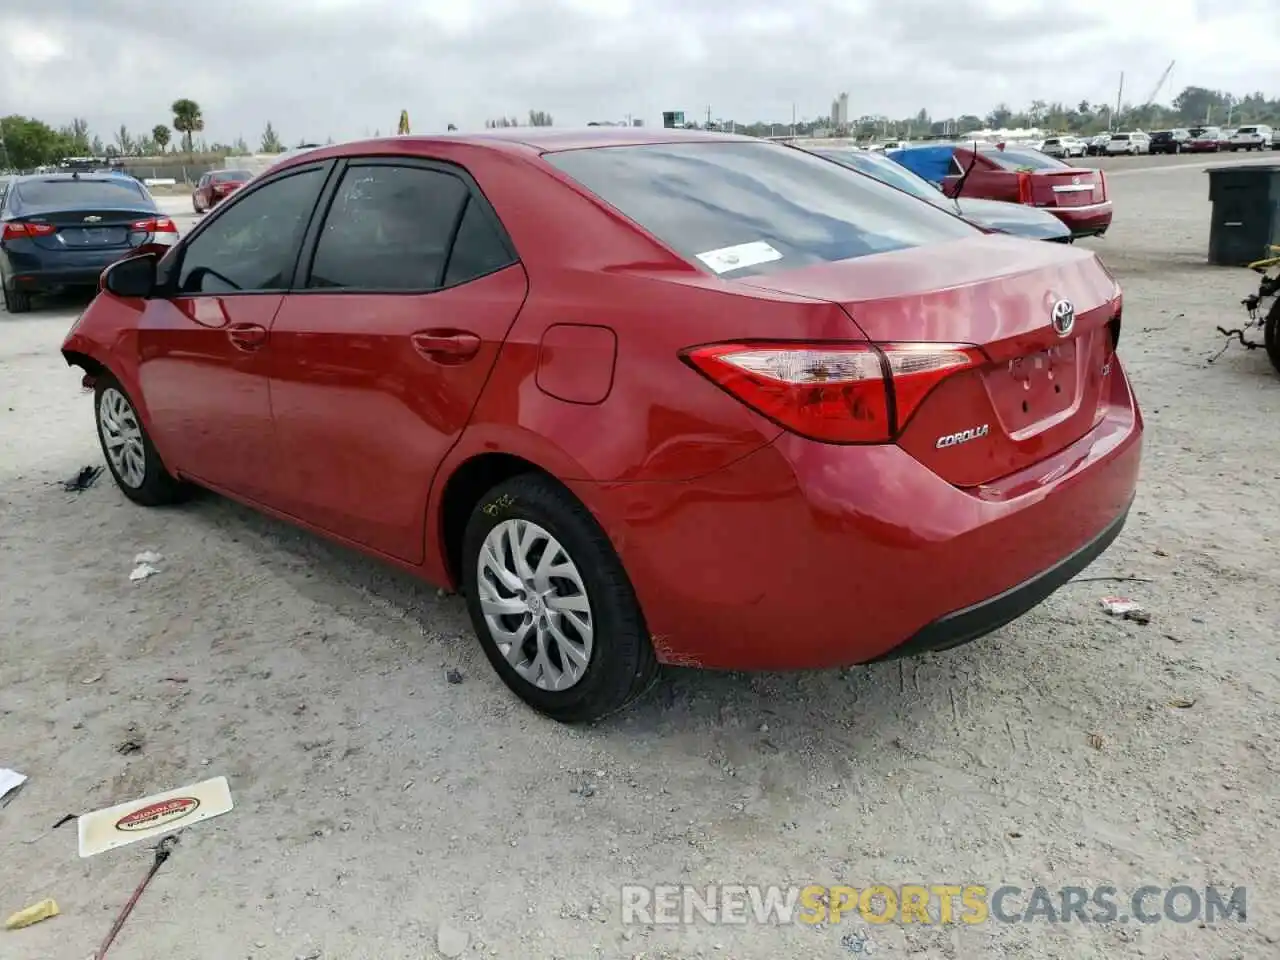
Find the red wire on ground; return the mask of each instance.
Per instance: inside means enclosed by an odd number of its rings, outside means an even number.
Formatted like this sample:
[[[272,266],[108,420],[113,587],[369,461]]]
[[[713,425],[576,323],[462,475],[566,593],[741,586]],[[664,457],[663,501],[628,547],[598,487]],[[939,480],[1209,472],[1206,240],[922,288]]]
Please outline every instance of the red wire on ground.
[[[95,960],[103,960],[107,952],[149,883],[170,854],[172,846],[178,842],[177,834],[162,838],[155,848],[155,858],[153,864],[123,908],[95,956]]]

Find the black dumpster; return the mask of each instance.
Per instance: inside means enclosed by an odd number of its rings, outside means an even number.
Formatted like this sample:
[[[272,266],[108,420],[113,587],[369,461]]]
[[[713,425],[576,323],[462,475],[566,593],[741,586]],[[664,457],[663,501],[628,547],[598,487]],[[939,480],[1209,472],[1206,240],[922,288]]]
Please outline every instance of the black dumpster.
[[[1209,168],[1210,185],[1209,198],[1213,205],[1208,260],[1213,265],[1240,266],[1268,256],[1268,245],[1280,243],[1280,164],[1228,166]]]

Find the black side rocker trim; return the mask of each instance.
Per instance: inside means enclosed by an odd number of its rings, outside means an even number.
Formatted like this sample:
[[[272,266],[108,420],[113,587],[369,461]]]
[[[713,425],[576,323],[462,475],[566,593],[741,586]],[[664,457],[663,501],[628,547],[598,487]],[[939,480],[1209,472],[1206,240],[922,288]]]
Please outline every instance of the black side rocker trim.
[[[1119,515],[1088,543],[1043,572],[993,597],[943,616],[926,625],[900,645],[868,662],[875,663],[955,648],[997,630],[1028,612],[1086,568],[1113,543],[1123,529],[1132,505],[1132,500]]]

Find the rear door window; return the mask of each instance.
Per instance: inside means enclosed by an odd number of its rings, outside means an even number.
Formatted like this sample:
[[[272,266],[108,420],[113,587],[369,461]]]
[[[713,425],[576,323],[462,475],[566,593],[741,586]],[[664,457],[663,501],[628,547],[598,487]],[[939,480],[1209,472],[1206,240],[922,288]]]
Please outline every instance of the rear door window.
[[[320,168],[310,168],[284,177],[224,202],[215,218],[191,240],[183,253],[177,281],[179,294],[227,294],[286,290],[291,286],[302,237],[324,182],[324,171]]]
[[[351,166],[344,173],[318,239],[308,282],[310,288],[375,291],[429,291],[439,289],[443,283],[451,242],[460,225],[471,191],[464,179],[442,171],[422,167],[372,164]]]
[[[801,150],[763,142],[704,142],[579,149],[544,155],[544,159],[688,260],[728,278],[758,275],[975,236],[981,233],[960,219],[875,180]]]

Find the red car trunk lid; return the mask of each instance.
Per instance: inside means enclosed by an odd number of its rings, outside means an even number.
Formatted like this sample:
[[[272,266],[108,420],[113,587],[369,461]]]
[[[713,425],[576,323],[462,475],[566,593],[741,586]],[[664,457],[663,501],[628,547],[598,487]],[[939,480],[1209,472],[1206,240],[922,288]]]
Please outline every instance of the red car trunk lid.
[[[1031,175],[1032,202],[1037,206],[1048,207],[1073,207],[1099,203],[1105,200],[1105,190],[1103,178],[1098,171],[1083,169],[1064,169],[1060,170],[1040,170]]]
[[[979,347],[986,361],[943,379],[899,429],[898,444],[945,479],[958,486],[977,486],[1026,468],[1071,444],[1090,430],[1104,414],[1121,299],[1115,281],[1091,251],[997,236],[991,236],[867,257],[788,272],[744,279],[743,284],[839,303],[872,342],[969,344]]]

